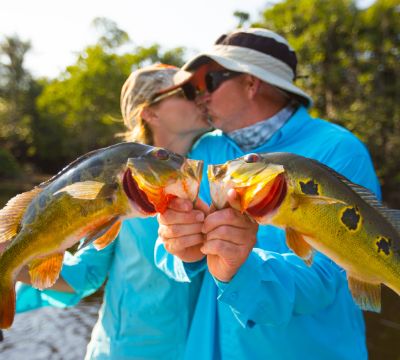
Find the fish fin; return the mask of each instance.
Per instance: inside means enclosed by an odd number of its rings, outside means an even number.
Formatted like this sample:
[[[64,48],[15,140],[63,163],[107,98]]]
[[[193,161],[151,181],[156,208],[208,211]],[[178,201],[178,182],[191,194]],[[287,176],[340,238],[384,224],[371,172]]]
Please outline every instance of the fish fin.
[[[303,204],[327,205],[338,204],[347,204],[341,200],[329,197],[317,195],[313,195],[299,194],[297,193],[292,195],[291,205],[292,209],[296,209],[299,206]]]
[[[392,224],[399,233],[400,231],[400,210],[395,209],[391,209],[385,208],[384,214]]]
[[[17,195],[9,200],[4,208],[0,210],[0,243],[2,243],[10,240],[17,234],[19,226],[24,214],[26,209],[31,202],[43,189],[36,187],[35,188],[27,192],[22,193]]]
[[[62,267],[64,253],[57,253],[46,257],[34,260],[29,264],[29,272],[31,280],[32,286],[41,290],[51,287],[57,280]]]
[[[121,221],[116,221],[107,231],[106,233],[105,233],[94,241],[94,245],[97,250],[100,250],[104,248],[108,245],[117,237],[121,227]]]
[[[312,247],[305,241],[301,233],[297,232],[292,228],[288,227],[286,230],[286,242],[289,248],[298,256],[303,259],[308,266],[311,266],[313,259],[314,251]]]
[[[118,217],[113,217],[113,218],[105,222],[101,225],[92,230],[86,234],[83,241],[82,240],[79,246],[78,249],[79,250],[95,241],[97,239],[101,237],[108,232],[113,225],[118,221]]]
[[[54,195],[62,192],[66,192],[74,198],[78,199],[87,200],[92,200],[96,199],[101,190],[105,184],[101,182],[93,181],[87,181],[79,182],[68,185],[54,193]]]
[[[373,311],[379,313],[381,310],[381,284],[374,284],[370,283],[360,280],[349,275],[347,275],[349,288],[354,300],[359,307],[363,310],[369,311]]]
[[[10,280],[7,284],[0,284],[0,329],[6,329],[12,326],[15,314],[16,301],[15,284]]]
[[[330,173],[348,186],[359,196],[366,202],[373,207],[383,215],[395,228],[400,233],[400,210],[390,209],[384,205],[382,203],[376,196],[375,194],[368,189],[360,185],[354,183],[347,178],[337,172],[329,167],[315,160],[311,159],[310,160],[326,170]]]

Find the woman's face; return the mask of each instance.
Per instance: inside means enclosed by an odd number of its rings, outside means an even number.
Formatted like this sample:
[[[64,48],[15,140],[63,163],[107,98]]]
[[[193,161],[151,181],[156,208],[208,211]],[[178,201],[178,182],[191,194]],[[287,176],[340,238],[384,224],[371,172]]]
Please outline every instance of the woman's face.
[[[153,107],[153,111],[157,114],[157,120],[152,129],[155,134],[157,131],[162,132],[166,135],[186,136],[190,136],[193,138],[207,130],[210,126],[207,122],[207,118],[206,113],[196,106],[195,102],[186,100],[182,95],[174,95],[164,99]]]

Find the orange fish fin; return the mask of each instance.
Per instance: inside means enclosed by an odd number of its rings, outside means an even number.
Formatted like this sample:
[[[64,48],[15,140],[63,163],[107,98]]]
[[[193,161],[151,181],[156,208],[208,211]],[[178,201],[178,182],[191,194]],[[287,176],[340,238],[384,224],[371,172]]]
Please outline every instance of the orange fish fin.
[[[12,326],[15,314],[16,299],[15,286],[11,281],[7,286],[0,285],[0,329],[6,329]]]
[[[2,243],[10,240],[17,234],[19,226],[24,214],[26,209],[33,199],[35,197],[43,190],[39,186],[30,191],[19,194],[14,197],[10,199],[4,208],[0,210],[0,243]]]
[[[95,200],[105,184],[101,182],[95,181],[88,181],[79,182],[68,185],[61,189],[55,192],[54,195],[64,192],[68,193],[72,197],[77,199],[88,200]]]
[[[305,261],[308,266],[311,266],[313,259],[314,250],[304,239],[302,234],[287,226],[286,231],[286,242],[289,248],[297,255]]]
[[[354,300],[359,307],[363,310],[378,312],[378,314],[381,310],[381,285],[369,283],[355,278],[350,275],[347,276],[349,288]]]
[[[98,250],[100,250],[104,248],[108,245],[117,237],[121,227],[121,221],[117,221],[108,229],[106,233],[105,233],[94,241],[93,246]]]
[[[34,260],[29,264],[29,272],[31,280],[32,286],[41,290],[51,287],[57,280],[62,267],[64,253],[58,253],[46,257]]]

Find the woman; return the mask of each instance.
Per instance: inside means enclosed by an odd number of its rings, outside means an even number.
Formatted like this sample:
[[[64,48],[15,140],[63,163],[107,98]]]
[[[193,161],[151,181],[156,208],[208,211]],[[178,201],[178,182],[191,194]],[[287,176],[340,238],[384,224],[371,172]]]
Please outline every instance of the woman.
[[[80,299],[94,292],[108,279],[98,320],[94,328],[85,359],[178,359],[182,357],[188,330],[199,287],[199,281],[188,284],[178,283],[169,279],[155,267],[153,258],[154,244],[157,238],[158,224],[155,218],[133,219],[125,221],[116,240],[103,250],[98,251],[91,246],[82,249],[73,256],[66,253],[60,278],[51,290],[39,291],[27,285],[20,286],[17,301],[17,312],[48,305],[60,307],[72,306],[78,303]],[[165,90],[174,86],[173,77],[178,69],[171,66],[159,64],[150,66],[133,72],[124,84],[121,94],[121,108],[124,121],[128,129],[126,139],[167,148],[184,156],[190,148],[195,138],[207,130],[208,126],[203,113],[196,106],[193,102],[186,99],[181,87],[170,92]],[[25,273],[25,278],[20,280],[30,282]]]

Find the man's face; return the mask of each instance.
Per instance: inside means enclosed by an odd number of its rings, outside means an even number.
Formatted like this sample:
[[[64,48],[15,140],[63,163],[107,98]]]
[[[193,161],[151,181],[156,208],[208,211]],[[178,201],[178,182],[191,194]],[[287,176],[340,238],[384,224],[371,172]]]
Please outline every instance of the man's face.
[[[214,126],[226,132],[232,131],[242,127],[242,121],[244,112],[247,106],[247,97],[245,92],[244,79],[244,75],[234,76],[232,77],[228,76],[226,80],[222,81],[216,89],[211,92],[207,90],[205,78],[211,72],[227,70],[215,62],[210,62],[198,68],[191,82],[194,86],[200,90],[199,94],[196,99],[197,104],[208,112]]]

